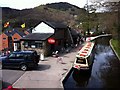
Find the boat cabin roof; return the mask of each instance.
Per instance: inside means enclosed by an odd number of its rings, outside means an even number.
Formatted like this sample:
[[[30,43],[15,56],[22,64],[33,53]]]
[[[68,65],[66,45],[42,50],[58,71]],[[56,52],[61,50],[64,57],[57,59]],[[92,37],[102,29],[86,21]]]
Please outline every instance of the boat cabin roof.
[[[83,58],[87,58],[90,54],[91,53],[94,46],[94,42],[89,42],[85,43],[85,45],[80,49],[82,50],[79,50],[76,56],[76,57]]]

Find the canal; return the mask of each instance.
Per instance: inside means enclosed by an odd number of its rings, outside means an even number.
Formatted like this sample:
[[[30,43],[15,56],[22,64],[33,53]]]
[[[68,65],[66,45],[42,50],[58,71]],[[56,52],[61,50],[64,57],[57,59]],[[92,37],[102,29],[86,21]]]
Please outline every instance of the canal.
[[[86,88],[120,88],[120,63],[117,57],[116,57],[109,44],[110,37],[101,37],[103,38],[99,38],[96,40],[95,51],[94,62],[92,68],[91,73],[89,73],[89,74],[83,71],[78,71],[72,70],[71,74],[70,75],[63,84],[65,89],[65,90],[69,90],[71,87],[73,89],[77,88],[75,89]]]

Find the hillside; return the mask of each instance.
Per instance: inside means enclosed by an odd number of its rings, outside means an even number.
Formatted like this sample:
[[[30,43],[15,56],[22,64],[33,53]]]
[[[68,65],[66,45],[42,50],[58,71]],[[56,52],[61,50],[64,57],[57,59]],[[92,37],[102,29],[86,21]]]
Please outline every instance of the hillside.
[[[71,26],[75,26],[75,24],[79,23],[79,19],[80,17],[85,15],[86,13],[86,11],[85,10],[78,7],[65,2],[61,2],[59,3],[53,3],[45,5],[41,5],[37,7],[29,9],[18,10],[5,7],[2,8],[2,20],[3,18],[2,22],[3,24],[8,21],[10,22],[11,27],[20,27],[21,24],[26,23],[26,28],[34,27],[37,24],[41,21],[44,20],[48,21],[61,22],[65,23]]]

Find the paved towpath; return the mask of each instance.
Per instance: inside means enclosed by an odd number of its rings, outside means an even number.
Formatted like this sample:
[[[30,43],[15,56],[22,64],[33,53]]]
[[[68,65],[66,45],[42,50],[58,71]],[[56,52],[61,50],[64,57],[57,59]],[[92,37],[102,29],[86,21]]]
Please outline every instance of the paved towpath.
[[[36,70],[26,71],[13,85],[13,87],[18,88],[63,88],[62,81],[71,68],[75,58],[75,56],[77,52],[79,47],[78,47],[74,49],[69,53],[63,55],[62,54],[58,60],[58,58],[50,57],[46,58],[44,61],[40,61],[39,64],[38,69]]]

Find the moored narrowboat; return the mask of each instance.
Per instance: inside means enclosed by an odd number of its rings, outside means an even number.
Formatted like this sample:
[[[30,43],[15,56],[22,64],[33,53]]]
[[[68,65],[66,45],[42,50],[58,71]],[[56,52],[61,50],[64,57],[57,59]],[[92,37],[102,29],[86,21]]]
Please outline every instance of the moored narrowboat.
[[[82,48],[80,51],[79,50],[75,58],[75,60],[73,66],[74,69],[81,70],[90,70],[91,67],[93,63],[94,53],[92,52],[95,44],[94,42],[87,42]]]

